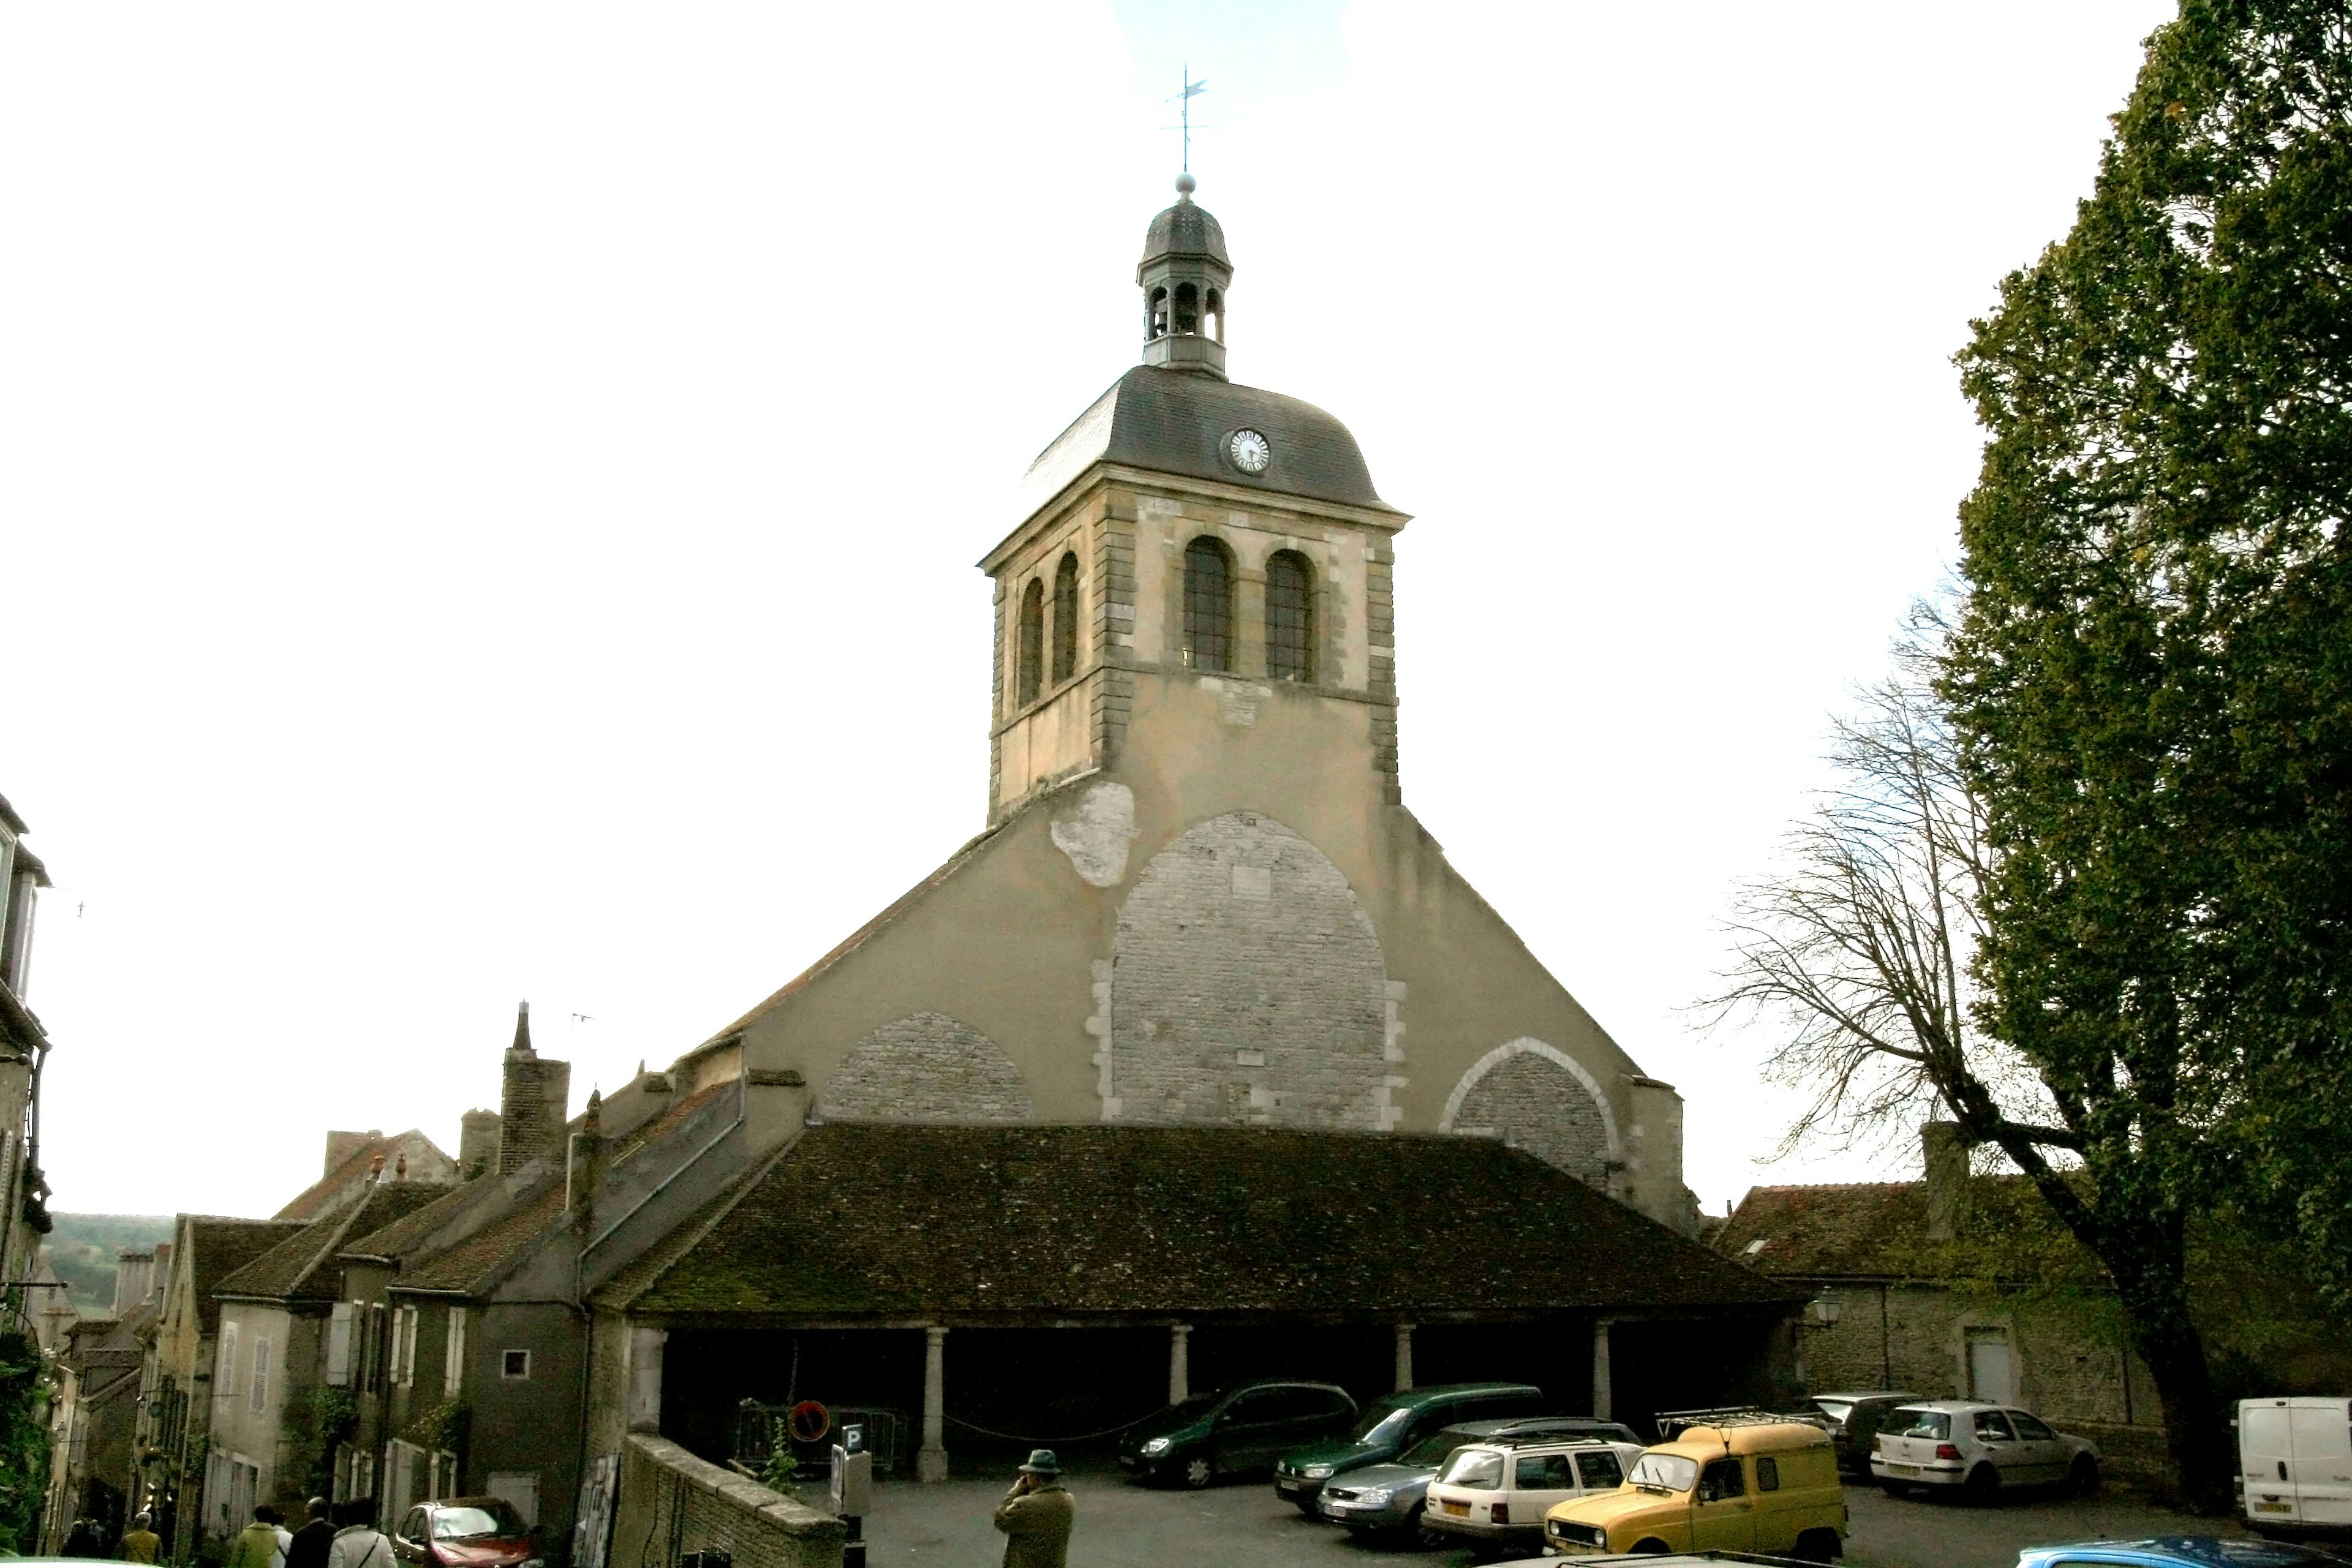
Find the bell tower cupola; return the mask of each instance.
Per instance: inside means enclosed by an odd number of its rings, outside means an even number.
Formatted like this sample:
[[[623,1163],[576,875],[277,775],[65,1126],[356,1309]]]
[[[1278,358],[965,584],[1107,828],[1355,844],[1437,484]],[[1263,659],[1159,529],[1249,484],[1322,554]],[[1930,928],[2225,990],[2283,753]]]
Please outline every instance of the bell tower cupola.
[[[1187,172],[1177,179],[1178,202],[1152,219],[1137,276],[1146,307],[1146,333],[1142,363],[1226,379],[1224,333],[1227,293],[1233,271],[1218,220],[1192,199],[1197,183]]]

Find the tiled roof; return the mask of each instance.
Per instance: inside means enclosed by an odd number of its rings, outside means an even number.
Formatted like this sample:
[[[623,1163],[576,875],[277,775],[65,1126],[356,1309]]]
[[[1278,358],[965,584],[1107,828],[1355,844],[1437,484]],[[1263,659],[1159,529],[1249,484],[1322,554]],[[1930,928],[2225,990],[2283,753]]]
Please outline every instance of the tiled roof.
[[[550,1228],[561,1221],[564,1212],[565,1183],[557,1175],[520,1202],[510,1213],[441,1252],[404,1266],[393,1283],[394,1289],[473,1292],[535,1243]]]
[[[1395,1315],[1707,1307],[1780,1310],[1797,1294],[1663,1227],[1524,1152],[1490,1140],[1447,1136],[1235,1129],[1072,1126],[995,1127],[843,1123],[813,1128],[745,1187],[732,1207],[635,1299],[635,1310],[691,1320],[763,1316],[885,1317],[942,1313],[1022,1317],[1165,1312]]]
[[[188,1267],[192,1269],[191,1284],[198,1306],[201,1332],[211,1333],[217,1324],[217,1311],[215,1292],[222,1280],[305,1227],[300,1221],[230,1219],[209,1216],[189,1216],[185,1223]]]
[[[2063,1228],[2030,1183],[2021,1176],[1976,1176],[1966,1183],[1956,1238],[1944,1244],[1928,1240],[1925,1182],[1769,1186],[1752,1189],[1711,1240],[1716,1250],[1773,1277],[1797,1279],[1853,1277],[1878,1279],[1995,1279],[2090,1281],[2101,1276],[2097,1266]]]
[[[430,1237],[452,1215],[470,1202],[485,1200],[496,1177],[478,1177],[442,1190],[434,1200],[371,1232],[352,1232],[342,1244],[341,1256],[400,1260]]]
[[[438,1184],[387,1182],[372,1185],[221,1280],[215,1289],[217,1294],[285,1300],[332,1300],[340,1295],[341,1273],[328,1265],[341,1253],[346,1237],[370,1233],[447,1194],[447,1188]]]
[[[397,1134],[368,1138],[356,1144],[346,1159],[284,1206],[274,1218],[309,1221],[320,1218],[331,1208],[346,1187],[369,1174],[373,1157],[381,1153],[389,1170],[398,1159],[403,1146],[413,1140],[446,1160],[447,1156],[415,1128]]]

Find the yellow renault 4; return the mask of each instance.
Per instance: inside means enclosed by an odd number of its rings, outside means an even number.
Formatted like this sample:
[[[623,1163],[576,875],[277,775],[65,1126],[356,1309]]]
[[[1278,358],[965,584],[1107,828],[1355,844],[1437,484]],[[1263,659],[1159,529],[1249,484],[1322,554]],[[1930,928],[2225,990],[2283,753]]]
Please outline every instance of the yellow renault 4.
[[[1546,1514],[1545,1545],[1563,1555],[1743,1551],[1827,1563],[1842,1554],[1849,1523],[1831,1438],[1822,1429],[1794,1421],[1764,1421],[1685,1427],[1673,1441],[1644,1449],[1616,1492],[1562,1502]]]

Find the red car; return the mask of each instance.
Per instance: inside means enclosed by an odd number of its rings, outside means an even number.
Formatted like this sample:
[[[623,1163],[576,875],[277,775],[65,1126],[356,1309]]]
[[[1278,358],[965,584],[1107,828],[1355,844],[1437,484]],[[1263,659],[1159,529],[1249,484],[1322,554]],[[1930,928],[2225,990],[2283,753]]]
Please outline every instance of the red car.
[[[535,1552],[530,1531],[509,1503],[497,1497],[472,1497],[425,1502],[410,1510],[392,1533],[395,1553],[404,1562],[438,1568],[546,1568]]]

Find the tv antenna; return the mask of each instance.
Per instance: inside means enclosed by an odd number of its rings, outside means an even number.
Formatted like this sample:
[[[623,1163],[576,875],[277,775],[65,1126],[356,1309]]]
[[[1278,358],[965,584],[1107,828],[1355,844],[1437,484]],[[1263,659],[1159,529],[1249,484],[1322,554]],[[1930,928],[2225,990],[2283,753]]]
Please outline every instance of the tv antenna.
[[[1206,90],[1206,81],[1194,81],[1190,77],[1188,61],[1183,68],[1181,90],[1166,101],[1180,102],[1180,126],[1162,129],[1178,129],[1182,132],[1181,172],[1189,174],[1190,121],[1189,117],[1190,100]]]

